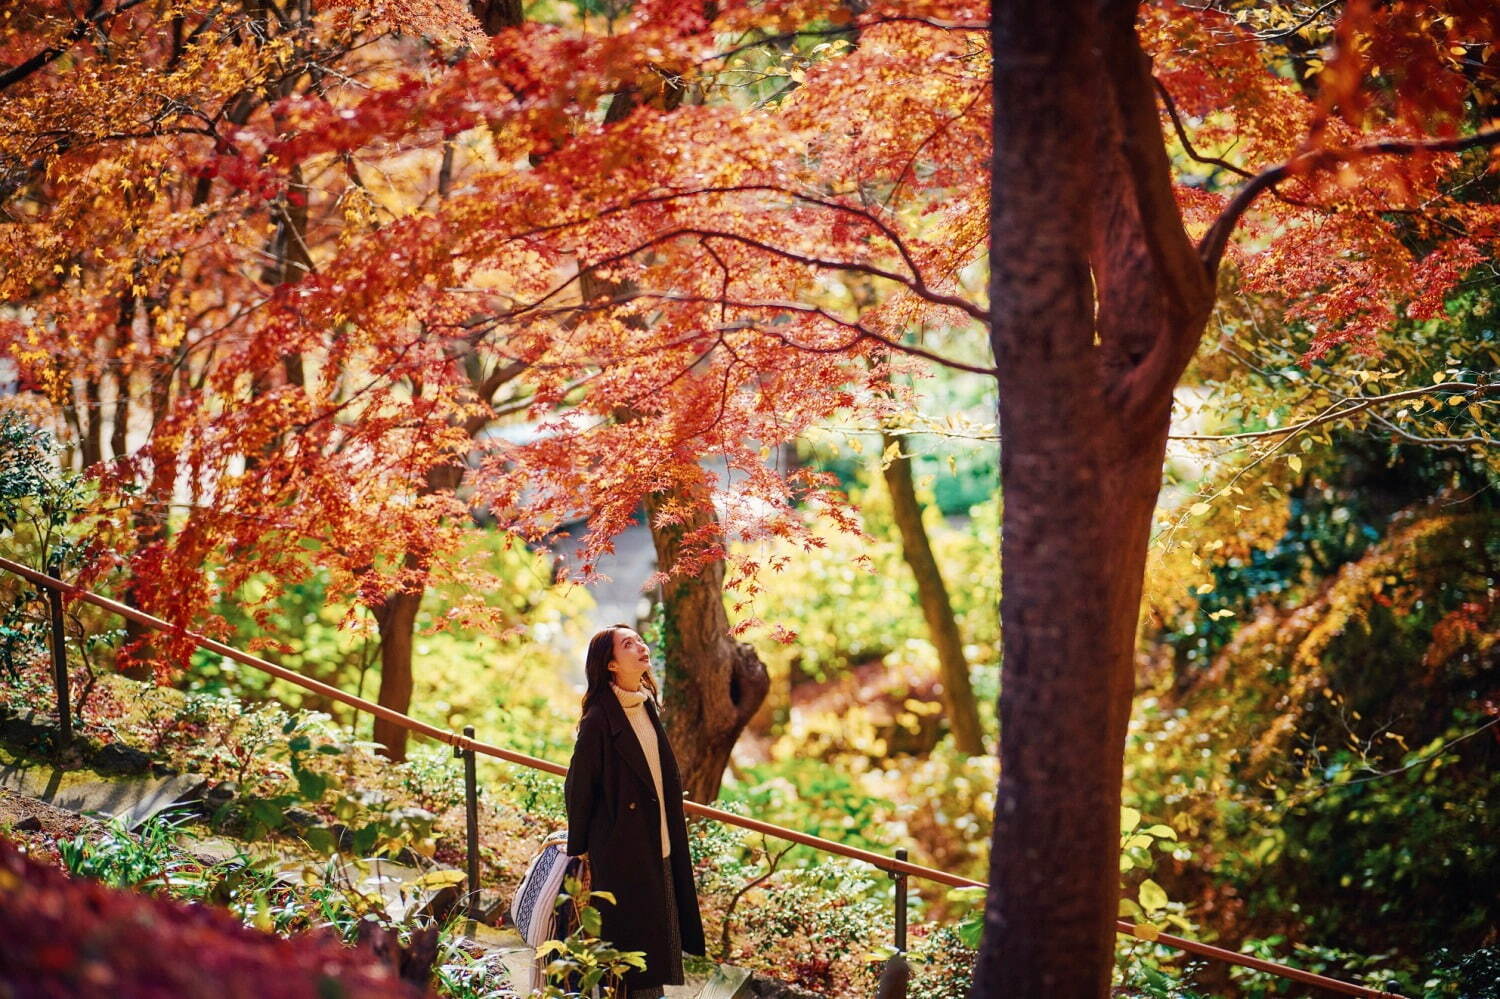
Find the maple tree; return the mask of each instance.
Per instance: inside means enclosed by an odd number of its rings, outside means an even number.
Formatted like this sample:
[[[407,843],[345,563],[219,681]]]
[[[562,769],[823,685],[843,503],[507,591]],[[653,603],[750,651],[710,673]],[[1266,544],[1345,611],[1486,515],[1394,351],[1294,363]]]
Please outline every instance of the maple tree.
[[[1372,348],[1397,312],[1438,314],[1445,290],[1494,249],[1494,200],[1463,195],[1485,175],[1491,133],[1469,134],[1494,96],[1494,10],[1469,0],[1254,14],[1249,5],[1000,5],[918,2],[850,6],[795,0],[593,8],[546,4],[519,26],[507,7],[435,1],[368,12],[356,4],[201,11],[188,2],[123,3],[76,18],[60,3],[4,20],[2,96],[18,128],[4,136],[6,300],[25,307],[4,320],[13,355],[70,424],[129,560],[126,594],[145,609],[197,626],[210,597],[264,574],[287,586],[316,563],[373,609],[416,595],[435,574],[472,585],[449,622],[515,628],[483,604],[484,570],[456,555],[470,505],[530,541],[585,516],[582,577],[647,499],[667,585],[723,571],[723,586],[752,600],[771,564],[727,550],[727,538],[785,537],[815,546],[795,502],[821,505],[842,529],[859,530],[825,475],[767,466],[770,450],[839,409],[884,421],[910,404],[894,374],[941,362],[995,376],[1000,390],[1003,590],[1002,775],[977,994],[1101,995],[1107,984],[1115,905],[1121,760],[1146,546],[1174,387],[1209,321],[1220,266],[1285,297],[1309,334],[1309,360]],[[995,364],[962,365],[904,337],[917,325],[990,333]],[[546,435],[514,443],[476,430],[524,412]],[[705,456],[741,476],[716,498]],[[129,411],[144,397],[150,425],[132,449]],[[1335,44],[1332,61],[1319,63],[1318,30]],[[175,486],[190,504],[169,522]],[[502,371],[507,395],[482,391]],[[701,644],[724,646],[722,622]]]
[[[1443,199],[1438,182],[1456,167],[1455,160],[1388,160],[1352,166],[1374,153],[1458,150],[1495,143],[1495,133],[1430,141],[1414,136],[1428,127],[1455,133],[1464,115],[1451,89],[1396,86],[1389,108],[1361,101],[1380,45],[1406,46],[1400,70],[1463,80],[1458,54],[1494,38],[1493,10],[1458,3],[1444,22],[1446,38],[1413,39],[1407,19],[1345,10],[1337,53],[1312,97],[1273,72],[1276,56],[1221,22],[1227,12],[1057,4],[1043,9],[1004,5],[995,10],[996,104],[991,261],[992,340],[1000,373],[1004,569],[1000,779],[985,940],[976,970],[975,994],[1106,995],[1117,890],[1115,829],[1099,820],[1119,805],[1123,740],[1133,691],[1133,650],[1147,544],[1161,473],[1174,385],[1195,352],[1215,302],[1214,285],[1233,231],[1253,205],[1269,214],[1261,252],[1240,251],[1248,272],[1270,266],[1303,317],[1316,317],[1314,354],[1351,341],[1369,349],[1387,311],[1412,300],[1412,253],[1387,217],[1392,207]],[[1185,144],[1229,137],[1260,171],[1234,193],[1173,189],[1157,86],[1209,123]],[[1475,252],[1493,237],[1494,206],[1486,206],[1445,247],[1424,257],[1428,308],[1457,277],[1449,254]],[[1380,128],[1408,138],[1352,149],[1363,128]],[[1289,181],[1281,203],[1256,202],[1258,194]],[[1050,724],[1068,751],[1034,736]],[[1492,85],[1497,64],[1480,61],[1482,85]],[[1304,252],[1321,266],[1287,267]],[[1193,63],[1212,49],[1214,73]]]

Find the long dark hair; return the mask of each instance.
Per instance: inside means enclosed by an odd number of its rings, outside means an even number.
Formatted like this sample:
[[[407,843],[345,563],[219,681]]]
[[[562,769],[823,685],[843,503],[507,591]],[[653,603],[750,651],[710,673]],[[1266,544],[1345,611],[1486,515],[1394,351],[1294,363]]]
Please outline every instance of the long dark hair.
[[[600,630],[590,639],[585,658],[585,671],[586,689],[581,702],[580,719],[587,712],[595,696],[614,696],[609,688],[613,677],[608,668],[614,654],[615,633],[621,629],[633,630],[630,624],[617,623]],[[641,676],[642,682],[649,690],[654,700],[659,704],[660,698],[653,676],[649,670]]]

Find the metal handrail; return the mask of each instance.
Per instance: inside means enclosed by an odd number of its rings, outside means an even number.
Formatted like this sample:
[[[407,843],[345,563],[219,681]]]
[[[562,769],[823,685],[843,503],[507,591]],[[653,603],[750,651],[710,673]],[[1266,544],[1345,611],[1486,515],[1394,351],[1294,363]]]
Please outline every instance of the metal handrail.
[[[564,777],[568,768],[555,763],[484,742],[434,726],[306,676],[88,590],[73,585],[8,558],[0,557],[0,567],[38,586],[99,607],[156,630],[189,639],[196,645],[404,728],[452,746],[457,754],[478,753]],[[896,877],[912,876],[955,887],[989,887],[987,883],[843,844],[685,799],[684,811],[869,864]],[[1159,943],[1203,957],[1245,967],[1343,994],[1371,999],[1403,999],[1396,995],[1156,930],[1154,926],[1116,920],[1117,932],[1148,942]]]

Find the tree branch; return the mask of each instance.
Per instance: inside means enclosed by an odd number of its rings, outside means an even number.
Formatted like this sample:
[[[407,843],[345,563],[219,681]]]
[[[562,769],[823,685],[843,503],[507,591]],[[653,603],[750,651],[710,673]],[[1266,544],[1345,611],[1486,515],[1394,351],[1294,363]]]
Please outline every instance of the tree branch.
[[[1202,313],[1205,319],[1213,301],[1213,282],[1197,257],[1182,223],[1171,181],[1170,167],[1156,114],[1149,57],[1144,52],[1133,29],[1110,35],[1121,39],[1118,50],[1106,53],[1104,63],[1109,71],[1121,129],[1120,150],[1130,178],[1137,205],[1141,230],[1161,279],[1169,285],[1172,304],[1185,313]]]
[[[1150,61],[1133,29],[1134,5],[1121,4],[1107,14],[1112,20],[1097,64],[1107,76],[1108,108],[1096,141],[1102,188],[1093,211],[1091,261],[1098,293],[1097,330],[1101,345],[1100,361],[1107,396],[1125,421],[1151,427],[1169,409],[1172,389],[1196,351],[1214,301],[1214,280],[1203,266],[1186,231],[1173,188],[1170,163],[1157,110]]]
[[[123,0],[114,8],[108,11],[100,11],[103,0],[92,0],[88,14],[74,24],[58,43],[47,47],[21,63],[0,74],[0,91],[5,89],[37,72],[64,54],[72,45],[88,34],[91,29],[97,27],[130,9],[141,4],[145,0]]]
[[[694,237],[698,240],[709,238],[742,245],[790,261],[825,270],[859,273],[888,280],[901,285],[929,303],[956,309],[987,326],[991,323],[988,311],[960,296],[945,294],[932,289],[917,272],[910,277],[873,265],[794,252],[736,232],[695,227],[682,227],[657,234],[627,249],[612,253],[579,267],[577,272],[538,298],[506,313],[504,318],[516,318],[528,312],[536,311],[591,272],[619,263],[656,246],[684,237]],[[868,214],[846,206],[836,206],[845,211],[865,216],[884,233],[891,234],[890,229]],[[916,266],[898,241],[896,247],[911,268]]]
[[[792,348],[811,353],[840,353],[865,340],[873,340],[897,351],[922,358],[953,369],[995,377],[1000,373],[998,368],[968,364],[919,347],[889,338],[857,322],[804,303],[785,301],[742,301],[720,297],[634,290],[622,296],[594,301],[585,305],[562,306],[544,311],[544,315],[567,314],[608,309],[637,300],[650,300],[712,305],[735,309],[792,312],[818,317],[855,333],[852,339],[833,345],[816,345],[799,342],[776,330],[762,326],[752,320],[721,322],[714,330],[751,329],[774,337]],[[665,349],[691,342],[704,334],[696,332],[682,340],[662,345],[657,349]]]
[[[805,37],[835,37],[853,34],[881,24],[900,23],[914,23],[946,31],[973,32],[986,32],[989,27],[988,22],[957,22],[925,17],[896,15],[898,16],[878,16],[850,24],[827,29],[817,29],[783,32],[762,37],[700,59],[698,65],[726,59],[747,50],[773,44],[779,44]]]
[[[1219,435],[1170,435],[1170,440],[1210,442],[1232,441],[1272,437],[1292,434],[1351,415],[1376,405],[1445,392],[1472,392],[1479,396],[1500,390],[1500,383],[1472,382],[1443,382],[1420,388],[1405,390],[1378,396],[1346,396],[1331,392],[1339,401],[1325,411],[1307,419],[1281,428]],[[1426,443],[1483,443],[1483,438],[1461,439],[1425,439],[1407,435],[1375,413],[1371,415],[1414,441]]]
[[[1210,157],[1199,153],[1193,145],[1187,133],[1174,100],[1170,93],[1160,80],[1153,76],[1153,82],[1157,93],[1160,97],[1179,141],[1189,158],[1197,162],[1222,168],[1246,179],[1253,179],[1255,174],[1220,157]]]
[[[1215,221],[1198,245],[1198,255],[1210,275],[1216,275],[1230,235],[1240,219],[1262,192],[1285,179],[1301,172],[1319,169],[1367,156],[1384,155],[1406,155],[1419,152],[1458,152],[1500,144],[1500,128],[1461,138],[1422,140],[1386,140],[1349,147],[1312,150],[1257,175],[1243,187]]]

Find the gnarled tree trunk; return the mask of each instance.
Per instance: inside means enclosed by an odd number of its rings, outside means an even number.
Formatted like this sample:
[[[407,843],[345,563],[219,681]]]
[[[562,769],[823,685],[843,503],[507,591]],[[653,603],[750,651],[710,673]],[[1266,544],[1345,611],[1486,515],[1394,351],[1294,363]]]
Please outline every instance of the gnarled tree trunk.
[[[731,637],[723,597],[724,563],[713,559],[697,576],[671,578],[662,588],[666,632],[662,651],[666,664],[664,721],[689,799],[708,803],[716,799],[733,746],[770,689],[768,671],[752,647]],[[695,512],[686,524],[658,526],[656,516],[664,497],[657,493],[648,498],[646,506],[659,567],[665,571],[675,563],[683,534],[707,524],[716,517],[710,504],[694,504]]]

